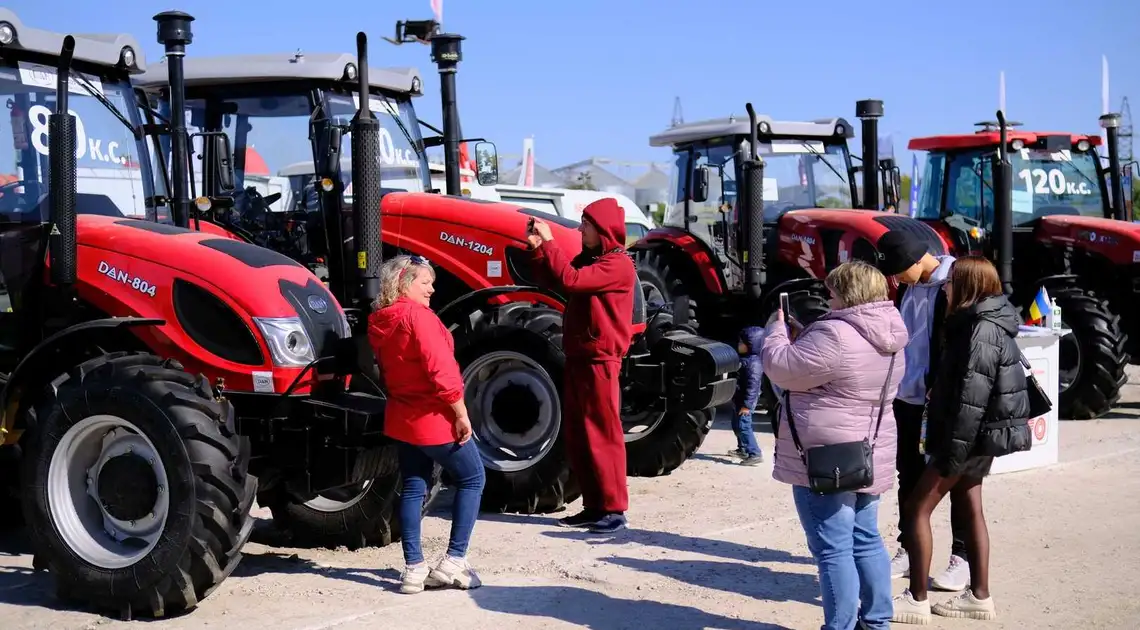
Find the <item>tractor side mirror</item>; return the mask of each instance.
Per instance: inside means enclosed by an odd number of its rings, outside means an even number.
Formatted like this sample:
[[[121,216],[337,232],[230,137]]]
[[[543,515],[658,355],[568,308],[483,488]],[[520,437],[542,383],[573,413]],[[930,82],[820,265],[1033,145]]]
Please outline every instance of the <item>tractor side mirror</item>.
[[[331,175],[337,173],[340,166],[340,161],[342,142],[344,131],[342,127],[334,125],[330,125],[327,129],[325,135],[325,145],[324,158],[322,164],[322,175]]]
[[[692,201],[700,203],[707,201],[710,184],[710,174],[707,166],[702,165],[695,168],[693,179],[693,188],[691,196]]]
[[[233,191],[235,187],[235,177],[231,145],[227,134],[223,132],[204,132],[191,135],[191,144],[195,137],[202,137],[204,148],[208,142],[214,158],[214,177],[220,192],[224,193]]]
[[[477,174],[477,180],[480,185],[493,185],[498,183],[498,162],[497,149],[493,142],[485,141],[480,141],[475,144],[475,151]]]

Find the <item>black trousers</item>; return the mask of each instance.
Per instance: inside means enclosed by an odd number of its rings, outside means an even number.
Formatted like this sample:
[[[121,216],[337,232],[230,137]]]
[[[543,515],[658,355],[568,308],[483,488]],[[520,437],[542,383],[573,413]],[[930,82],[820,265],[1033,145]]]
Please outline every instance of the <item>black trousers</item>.
[[[925,457],[919,450],[923,406],[914,405],[895,399],[893,406],[897,425],[898,443],[896,466],[898,474],[899,531],[898,542],[905,550],[909,546],[908,542],[912,519],[906,507],[911,493],[916,486],[926,466]],[[966,542],[969,515],[952,502],[950,495],[945,498],[951,501],[952,554],[967,560]]]

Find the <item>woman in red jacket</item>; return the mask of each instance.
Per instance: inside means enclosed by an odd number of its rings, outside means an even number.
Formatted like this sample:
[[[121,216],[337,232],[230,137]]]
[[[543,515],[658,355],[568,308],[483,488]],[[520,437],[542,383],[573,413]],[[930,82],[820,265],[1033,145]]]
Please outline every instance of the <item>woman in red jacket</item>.
[[[403,478],[400,514],[406,569],[402,577],[401,592],[418,594],[426,586],[456,586],[463,589],[477,588],[482,582],[466,560],[466,553],[479,508],[485,477],[483,463],[474,442],[464,400],[464,386],[454,352],[453,336],[429,307],[435,276],[429,262],[422,257],[402,255],[385,262],[381,270],[381,291],[369,320],[369,338],[387,387],[385,433],[399,444],[399,463]],[[432,569],[425,563],[419,538],[423,501],[436,462],[453,478],[457,492],[454,500],[449,548],[444,558]]]

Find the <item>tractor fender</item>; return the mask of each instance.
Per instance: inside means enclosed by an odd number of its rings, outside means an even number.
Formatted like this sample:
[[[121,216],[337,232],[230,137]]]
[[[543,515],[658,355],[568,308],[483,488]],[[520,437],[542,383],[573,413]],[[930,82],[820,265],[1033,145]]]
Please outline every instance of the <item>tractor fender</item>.
[[[106,336],[110,330],[141,326],[160,326],[165,324],[165,320],[156,318],[118,317],[85,321],[56,332],[41,342],[23,357],[11,374],[0,395],[0,429],[7,430],[13,428],[20,401],[20,397],[25,386],[45,383],[46,379],[64,371],[71,366],[60,366],[55,352],[66,347],[73,350],[83,348],[94,342],[96,336]]]
[[[629,249],[634,250],[674,249],[680,252],[684,258],[688,260],[710,294],[717,295],[725,293],[725,281],[721,264],[717,256],[707,243],[684,230],[672,227],[660,227],[652,230]]]
[[[437,315],[442,321],[446,321],[448,316],[453,312],[465,312],[473,303],[484,303],[490,298],[501,295],[524,292],[541,294],[556,300],[560,303],[565,304],[566,298],[551,290],[535,286],[512,285],[486,287],[471,291],[453,300],[437,311]]]
[[[777,309],[777,301],[780,293],[815,292],[826,294],[827,290],[822,280],[805,276],[804,278],[796,278],[784,281],[771,288],[766,290],[761,302],[760,314],[766,315],[773,312]]]

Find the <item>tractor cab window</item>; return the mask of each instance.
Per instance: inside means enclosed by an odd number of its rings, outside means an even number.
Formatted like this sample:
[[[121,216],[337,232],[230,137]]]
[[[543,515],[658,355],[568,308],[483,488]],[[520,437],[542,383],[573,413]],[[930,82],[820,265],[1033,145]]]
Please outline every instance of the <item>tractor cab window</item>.
[[[785,139],[776,139],[769,142],[761,142],[758,151],[765,164],[763,190],[765,222],[773,222],[784,212],[797,209],[816,208],[852,208],[851,189],[848,179],[847,149],[845,144]]]
[[[947,208],[948,214],[963,216],[987,228],[993,225],[993,206],[992,171],[989,155],[976,152],[966,154],[958,154],[950,161],[947,198]]]
[[[135,139],[132,130],[92,94],[99,93],[134,127],[140,124],[139,109],[129,82],[110,75],[89,74],[72,69],[69,87],[69,109],[75,118],[77,183],[77,211],[82,214],[145,216],[145,199],[154,193],[149,165],[140,153],[145,145]],[[0,97],[7,111],[7,120],[0,118],[0,222],[42,222],[48,219],[49,141],[49,116],[55,111],[56,70],[52,67],[10,59],[6,54],[0,62]]]
[[[384,192],[396,190],[411,192],[423,192],[431,188],[430,173],[416,116],[411,101],[406,98],[394,98],[383,95],[374,94],[369,97],[369,107],[379,121],[381,177],[381,185]],[[337,124],[348,125],[356,114],[358,95],[326,93],[325,100],[329,115]],[[351,133],[345,133],[342,142],[342,176],[348,183],[345,190],[346,204],[351,197],[351,170],[343,167],[351,159]]]
[[[927,158],[919,189],[919,199],[911,201],[915,204],[914,217],[921,220],[938,220],[942,218],[942,210],[941,206],[943,186],[945,175],[946,155],[939,153],[929,153]]]
[[[1048,215],[1079,215],[1095,217],[1103,217],[1102,193],[1098,181],[1096,157],[1091,153],[1066,150],[1054,152],[1029,148],[1009,153],[1012,169],[1012,203],[1013,225],[1018,226]],[[957,153],[950,158],[948,172],[947,213],[967,216],[990,229],[993,221],[993,201],[991,157],[993,149]],[[928,185],[927,191],[932,192],[934,187]]]
[[[676,160],[671,177],[671,189],[675,191],[674,200],[666,213],[664,225],[682,228],[711,243],[714,238],[714,232],[722,221],[722,212],[733,213],[736,205],[737,187],[736,148],[730,144],[701,144],[679,150],[675,156]],[[694,171],[700,167],[707,167],[709,174],[709,188],[706,200],[699,202],[692,199],[691,189]]]
[[[215,99],[187,99],[187,126],[191,134],[208,130],[212,123],[207,118],[222,110],[220,131],[227,133],[233,150],[232,160],[234,171],[233,208],[222,210],[228,216],[218,218],[256,231],[263,226],[266,213],[280,213],[294,210],[295,199],[289,178],[279,172],[288,165],[304,160],[312,161],[312,151],[309,138],[310,99],[304,95],[292,95]],[[192,149],[196,157],[191,162],[194,172],[191,181],[192,191],[197,194],[205,194],[202,159],[203,142],[201,137],[195,137]],[[169,139],[163,142],[169,164]]]

